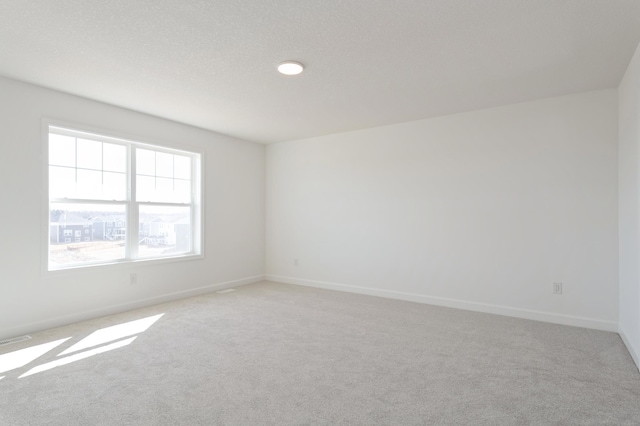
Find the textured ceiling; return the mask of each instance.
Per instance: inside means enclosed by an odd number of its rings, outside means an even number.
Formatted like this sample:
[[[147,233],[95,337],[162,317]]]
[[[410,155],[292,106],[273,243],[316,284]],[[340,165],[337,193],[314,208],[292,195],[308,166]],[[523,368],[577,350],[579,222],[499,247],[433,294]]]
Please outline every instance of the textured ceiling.
[[[371,127],[553,96],[617,86],[640,39],[640,0],[141,0],[0,0],[0,75],[32,83],[254,141],[269,143]],[[282,77],[275,70],[276,65],[287,58],[305,63],[305,73],[297,77]]]

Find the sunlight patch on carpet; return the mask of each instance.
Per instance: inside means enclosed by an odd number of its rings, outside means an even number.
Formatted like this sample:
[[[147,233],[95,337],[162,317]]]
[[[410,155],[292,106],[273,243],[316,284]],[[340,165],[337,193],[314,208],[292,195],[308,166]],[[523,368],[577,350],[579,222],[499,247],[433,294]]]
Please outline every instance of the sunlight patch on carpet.
[[[0,355],[0,373],[2,373],[18,368],[22,367],[33,361],[69,339],[70,337],[51,342],[34,346],[27,348]]]
[[[117,325],[104,328],[94,332],[58,355],[59,356],[65,355],[102,344],[120,339],[125,337],[144,332],[164,315],[165,313]]]
[[[54,368],[65,365],[99,354],[116,349],[126,346],[133,342],[138,337],[137,336],[108,345],[87,351],[54,361],[37,366],[18,377],[23,378],[34,374],[53,369]]]

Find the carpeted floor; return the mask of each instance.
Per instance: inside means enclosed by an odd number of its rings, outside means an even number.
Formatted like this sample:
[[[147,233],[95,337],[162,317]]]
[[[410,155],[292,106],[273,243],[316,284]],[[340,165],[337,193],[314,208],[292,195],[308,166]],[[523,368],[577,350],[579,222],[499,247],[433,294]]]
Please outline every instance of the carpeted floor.
[[[446,425],[640,425],[640,375],[617,334],[345,293],[266,282],[237,288],[235,292],[201,296],[33,334],[33,340],[0,346],[0,371],[15,367],[0,374],[0,425],[364,425]],[[30,357],[35,359],[23,366],[17,366]]]

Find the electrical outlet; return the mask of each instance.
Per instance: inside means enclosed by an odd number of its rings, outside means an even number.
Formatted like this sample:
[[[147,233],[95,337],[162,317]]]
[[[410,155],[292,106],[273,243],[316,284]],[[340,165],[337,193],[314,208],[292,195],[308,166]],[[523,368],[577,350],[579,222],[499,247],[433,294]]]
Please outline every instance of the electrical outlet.
[[[554,282],[553,285],[553,294],[562,294],[562,282]]]
[[[131,273],[130,276],[130,285],[134,285],[137,284],[137,274],[135,273]]]

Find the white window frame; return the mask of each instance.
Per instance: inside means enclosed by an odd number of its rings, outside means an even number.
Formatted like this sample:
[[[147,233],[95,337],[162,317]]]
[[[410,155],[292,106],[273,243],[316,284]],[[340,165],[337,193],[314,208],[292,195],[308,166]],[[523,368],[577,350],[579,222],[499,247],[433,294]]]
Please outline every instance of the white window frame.
[[[44,241],[42,249],[43,273],[57,273],[77,269],[121,266],[143,262],[147,264],[192,260],[204,258],[204,180],[204,152],[201,148],[182,143],[171,143],[155,140],[151,141],[117,132],[49,119],[42,119],[43,169],[43,229]],[[87,199],[49,199],[49,138],[50,128],[55,128],[56,133],[68,133],[74,136],[85,136],[93,140],[127,146],[127,194],[126,201],[111,201]],[[50,203],[125,205],[126,216],[127,218],[125,259],[79,263],[57,266],[53,265],[49,262],[50,244]],[[136,174],[135,151],[132,147],[192,157],[191,178],[191,203],[140,202],[135,200],[135,178]],[[137,254],[139,222],[138,210],[140,205],[165,206],[191,206],[191,251],[170,256],[140,258]]]

